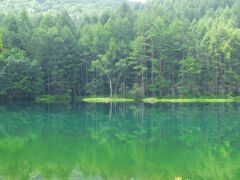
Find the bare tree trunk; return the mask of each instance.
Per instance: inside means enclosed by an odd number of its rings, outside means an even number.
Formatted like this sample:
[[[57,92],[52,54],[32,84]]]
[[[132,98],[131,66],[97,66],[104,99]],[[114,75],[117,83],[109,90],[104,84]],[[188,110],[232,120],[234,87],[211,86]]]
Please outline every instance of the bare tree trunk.
[[[115,87],[115,91],[114,96],[116,96],[117,88],[120,80],[120,76],[119,75],[117,83]]]
[[[160,52],[159,55],[159,62],[160,60],[159,64],[160,62],[159,73],[159,80],[161,86],[161,81],[162,67],[161,54]],[[159,94],[160,98],[162,94],[161,92],[161,88],[159,86]]]
[[[144,85],[144,73],[142,72],[141,78],[142,84],[143,96],[144,94],[145,89],[143,88],[145,88]]]
[[[50,74],[48,69],[48,95],[50,92]]]
[[[81,85],[79,83],[78,88],[78,95],[81,96]]]
[[[209,62],[208,60],[207,62],[207,85],[208,89],[207,92],[208,90],[207,94],[210,95],[211,94],[210,91],[211,91],[210,88],[210,70],[209,65],[210,67]]]
[[[145,89],[144,84],[144,74],[143,76],[144,72],[143,71],[142,76],[142,80],[143,92],[143,96],[145,96],[145,90],[144,87]],[[146,56],[146,40],[144,35],[144,60]],[[145,65],[144,62],[143,60],[143,65]],[[147,83],[146,85],[146,90],[147,88]]]
[[[85,65],[87,65],[85,67],[86,79],[86,83],[88,83],[88,70],[87,61]]]
[[[109,80],[110,86],[110,97],[112,97],[113,93],[112,86],[112,82],[113,81]]]
[[[216,94],[218,97],[218,70],[216,66],[216,88],[215,86],[216,90]]]
[[[170,94],[171,82],[171,75],[169,70],[168,75],[168,96]]]
[[[154,78],[153,80],[154,72],[154,61],[153,63],[154,59],[154,49],[153,38],[151,38],[152,50],[152,65],[151,74],[152,86],[154,83]],[[154,97],[154,90],[152,93]]]
[[[110,95],[111,98],[113,94],[112,81],[108,73],[106,73],[107,76],[109,81]]]
[[[185,58],[184,49],[182,52],[182,58],[183,62],[182,67],[182,89],[181,93],[183,96],[184,90],[184,71],[183,73],[184,69],[184,64]],[[183,45],[184,47],[184,43],[183,41]]]
[[[141,71],[141,83],[143,94],[143,96],[145,91],[144,82],[144,73],[141,69],[142,73]],[[141,58],[141,68],[143,66],[143,62]]]
[[[76,83],[75,85],[76,81],[76,79],[77,75],[75,70],[74,75],[74,80],[73,91],[73,95],[75,98],[76,94]]]

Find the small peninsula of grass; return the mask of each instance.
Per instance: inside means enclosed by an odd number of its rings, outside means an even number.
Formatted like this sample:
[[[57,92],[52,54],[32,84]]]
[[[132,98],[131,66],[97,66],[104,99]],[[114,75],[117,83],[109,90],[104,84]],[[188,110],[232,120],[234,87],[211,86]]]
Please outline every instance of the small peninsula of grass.
[[[157,103],[159,102],[166,103],[170,102],[168,103],[227,103],[236,102],[235,100],[231,98],[232,99],[202,99],[198,98],[190,99],[163,99],[151,98],[147,98],[142,100],[144,101],[142,102],[149,103]]]
[[[82,100],[83,102],[92,103],[104,103],[119,102],[132,102],[136,100],[132,99],[118,98],[102,97],[95,97],[91,98],[92,97],[88,98],[83,98]]]

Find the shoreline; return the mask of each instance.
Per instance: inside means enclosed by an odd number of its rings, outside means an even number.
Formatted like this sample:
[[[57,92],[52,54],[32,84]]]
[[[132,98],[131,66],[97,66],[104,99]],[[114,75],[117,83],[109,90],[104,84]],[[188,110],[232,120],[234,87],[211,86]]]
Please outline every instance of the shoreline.
[[[221,98],[210,99],[204,98],[206,99],[197,98],[187,99],[180,99],[182,98],[176,99],[167,99],[151,98],[147,98],[139,100],[132,99],[128,98],[119,98],[101,97],[92,97],[94,98],[88,97],[90,98],[83,98],[81,101],[88,103],[108,103],[115,102],[113,103],[122,102],[141,102],[154,104],[157,103],[229,103],[240,102],[239,100],[235,100],[234,98],[228,99],[219,99]]]
[[[125,98],[116,98],[112,97],[114,98],[108,97],[97,97],[91,98],[91,97],[89,98],[83,98],[81,101],[89,103],[107,103],[116,102],[114,103],[119,102],[134,102],[137,100]]]
[[[152,97],[140,99],[129,98],[113,97],[74,97],[76,98],[71,100],[70,96],[61,95],[57,96],[45,95],[44,96],[38,97],[35,98],[35,102],[46,103],[64,103],[77,102],[96,103],[120,103],[137,102],[152,103],[150,104],[159,103],[228,103],[239,102],[240,104],[240,100],[238,97],[234,98],[184,98],[158,98]]]
[[[187,99],[165,99],[151,98],[148,98],[141,100],[146,103],[227,103],[240,102],[237,100],[232,99],[234,98],[228,99],[205,99],[207,98],[203,99],[199,98]]]

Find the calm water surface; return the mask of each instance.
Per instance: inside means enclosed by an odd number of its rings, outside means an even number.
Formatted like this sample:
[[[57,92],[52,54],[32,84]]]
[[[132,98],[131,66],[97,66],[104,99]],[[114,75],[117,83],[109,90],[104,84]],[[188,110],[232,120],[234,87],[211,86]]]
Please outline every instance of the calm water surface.
[[[45,179],[76,180],[80,179],[107,180],[173,180],[178,178],[184,180],[226,180],[235,180],[240,179],[240,104],[157,104],[153,105],[137,103],[123,104],[73,104],[69,105],[59,104],[50,104],[19,103],[15,104],[0,104],[0,179],[7,180],[26,180],[31,179],[38,180]]]

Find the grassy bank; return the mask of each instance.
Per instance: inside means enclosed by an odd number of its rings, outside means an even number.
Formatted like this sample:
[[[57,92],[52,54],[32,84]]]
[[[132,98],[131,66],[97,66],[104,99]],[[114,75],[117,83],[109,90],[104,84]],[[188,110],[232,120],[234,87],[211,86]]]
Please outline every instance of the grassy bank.
[[[81,101],[89,103],[105,103],[116,102],[114,103],[123,102],[121,103],[128,102],[141,101],[147,103],[225,103],[240,102],[240,97],[222,98],[218,98],[214,97],[214,98],[209,97],[199,98],[163,98],[159,99],[154,97],[137,100],[133,98],[109,97],[82,97],[78,96],[73,99],[73,101],[77,102],[81,102]],[[36,97],[35,101],[37,102],[44,103],[70,103],[72,100],[71,96],[67,94],[63,95],[44,95]]]
[[[238,100],[233,99],[235,98],[225,99],[202,99],[198,98],[188,99],[165,99],[149,98],[145,98],[147,99],[143,99],[142,101],[148,103],[159,103],[157,102],[165,103],[169,103],[167,102],[172,103],[225,103],[238,102]]]
[[[92,97],[88,98],[83,98],[82,100],[83,102],[94,103],[103,103],[118,102],[131,102],[135,101],[134,99],[118,98],[102,97],[95,97],[91,98]]]

